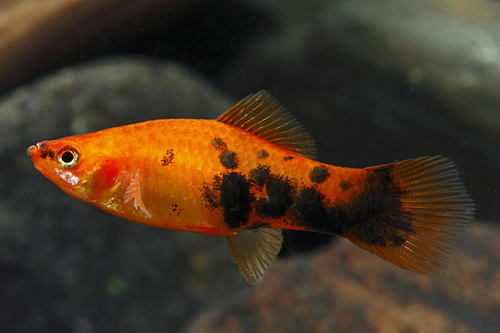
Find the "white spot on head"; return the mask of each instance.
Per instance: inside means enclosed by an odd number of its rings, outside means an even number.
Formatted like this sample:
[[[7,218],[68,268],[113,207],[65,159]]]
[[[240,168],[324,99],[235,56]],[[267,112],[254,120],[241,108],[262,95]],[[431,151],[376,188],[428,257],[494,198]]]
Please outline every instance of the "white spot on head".
[[[72,172],[65,170],[55,169],[55,171],[61,179],[74,186],[74,185],[78,184],[80,178],[72,174]]]

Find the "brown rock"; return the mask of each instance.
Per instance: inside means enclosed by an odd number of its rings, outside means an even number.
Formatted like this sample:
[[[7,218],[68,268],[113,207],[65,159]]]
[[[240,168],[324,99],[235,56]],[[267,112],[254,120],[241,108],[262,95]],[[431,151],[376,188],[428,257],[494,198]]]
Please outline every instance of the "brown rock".
[[[118,0],[101,1],[97,0],[28,0],[20,2],[16,0],[3,0],[0,5],[0,78],[0,91],[10,88],[32,76],[40,71],[45,72],[56,65],[61,65],[58,61],[62,55],[83,47],[88,42],[97,36],[134,24],[139,20],[146,18],[167,10],[172,11],[194,1]]]
[[[476,221],[468,234],[463,237],[446,272],[433,276],[422,276],[398,268],[358,248],[344,239],[334,246],[315,254],[278,261],[270,268],[263,280],[251,293],[235,297],[226,304],[202,314],[189,328],[191,332],[231,332],[240,331],[293,332],[298,331],[321,332],[334,331],[427,332],[450,332],[491,331],[500,326],[500,246],[496,240],[500,235],[500,227],[494,225]]]

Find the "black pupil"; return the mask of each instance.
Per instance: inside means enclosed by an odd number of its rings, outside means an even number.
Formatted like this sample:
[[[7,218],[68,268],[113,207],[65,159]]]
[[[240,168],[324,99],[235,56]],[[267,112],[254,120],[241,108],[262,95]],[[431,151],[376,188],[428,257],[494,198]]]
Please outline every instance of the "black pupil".
[[[68,151],[67,151],[62,154],[61,158],[64,163],[68,163],[72,162],[74,158],[74,154],[72,152]]]

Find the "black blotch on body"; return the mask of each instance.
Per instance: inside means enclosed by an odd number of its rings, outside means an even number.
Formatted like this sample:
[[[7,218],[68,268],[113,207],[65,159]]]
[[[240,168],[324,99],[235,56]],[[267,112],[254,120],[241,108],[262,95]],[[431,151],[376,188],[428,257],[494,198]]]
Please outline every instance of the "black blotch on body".
[[[232,169],[237,168],[238,164],[238,160],[236,152],[232,152],[228,151],[228,148],[226,144],[221,138],[216,137],[211,139],[211,144],[220,152],[219,156],[219,160],[222,165],[223,166],[228,169]]]
[[[270,176],[270,167],[268,166],[260,166],[251,170],[249,173],[249,180],[259,187],[260,188],[265,185],[265,184],[268,180]]]
[[[291,212],[297,224],[306,227],[310,230],[353,237],[365,243],[383,246],[392,246],[399,247],[404,243],[406,234],[414,232],[411,223],[411,217],[400,211],[402,190],[393,183],[391,173],[392,167],[388,166],[384,168],[375,169],[367,178],[365,188],[357,197],[351,198],[348,203],[334,204],[329,201],[316,185],[302,188],[297,194]]]
[[[345,180],[342,180],[339,184],[340,188],[344,191],[345,191],[352,187],[352,185],[349,181]]]
[[[238,160],[237,156],[235,152],[224,151],[219,155],[219,159],[221,163],[225,168],[232,169],[237,168],[238,164]]]
[[[161,162],[163,166],[167,166],[171,164],[175,156],[173,149],[168,149],[162,158]]]
[[[265,150],[261,149],[263,150],[261,150],[257,153],[257,157],[260,159],[267,159],[265,158],[269,157],[269,153]]]
[[[286,156],[282,159],[284,159],[284,161],[288,161],[293,159],[295,157],[290,156]]]
[[[227,146],[221,138],[216,137],[211,139],[211,143],[217,150],[222,151],[226,151],[228,150]]]
[[[235,229],[243,226],[247,224],[249,215],[252,210],[252,205],[255,199],[250,192],[251,185],[246,179],[244,175],[234,172],[223,174],[218,174],[214,176],[214,181],[210,184],[205,183],[201,188],[203,201],[202,204],[211,211],[218,209],[222,209],[224,222],[230,229]]]
[[[43,159],[50,158],[50,160],[55,160],[55,155],[53,151],[49,149],[47,145],[45,144],[41,144],[40,149],[40,157]]]
[[[272,218],[281,218],[287,213],[287,209],[294,203],[294,193],[295,191],[289,179],[279,175],[269,175],[268,179],[266,182],[266,198],[259,199],[255,204],[255,209],[256,213],[263,217]]]
[[[392,180],[392,166],[372,170],[366,180],[364,190],[347,202],[337,203],[329,201],[323,191],[319,189],[317,184],[310,186],[298,187],[292,184],[291,180],[280,175],[271,174],[269,166],[260,166],[250,171],[248,181],[243,174],[234,172],[215,175],[213,183],[201,186],[203,203],[209,210],[222,209],[224,220],[229,229],[235,229],[246,225],[250,214],[252,210],[262,218],[282,218],[291,219],[295,225],[304,226],[307,230],[345,236],[373,245],[399,247],[404,243],[408,234],[414,232],[411,222],[411,216],[404,212],[399,211],[402,205],[400,199],[403,192]],[[251,192],[252,187],[262,189],[264,185],[266,190],[266,198],[261,198],[257,200]],[[250,227],[260,227],[259,223]]]
[[[302,188],[298,193],[293,206],[293,214],[298,225],[305,226],[312,230],[334,234],[342,235],[342,221],[346,218],[345,214],[339,214],[339,212],[332,208],[322,192],[317,189],[316,185]]]
[[[309,174],[309,178],[310,178],[312,182],[317,184],[319,183],[323,183],[330,175],[330,173],[327,166],[323,165],[319,166],[317,166],[312,169]]]
[[[268,223],[266,223],[258,221],[257,222],[252,224],[250,228],[254,229],[264,227],[270,227],[270,224]]]
[[[243,175],[234,172],[223,175],[220,187],[220,201],[224,214],[224,223],[231,229],[238,228],[248,223],[248,217],[252,209],[253,197],[250,192],[250,185]]]

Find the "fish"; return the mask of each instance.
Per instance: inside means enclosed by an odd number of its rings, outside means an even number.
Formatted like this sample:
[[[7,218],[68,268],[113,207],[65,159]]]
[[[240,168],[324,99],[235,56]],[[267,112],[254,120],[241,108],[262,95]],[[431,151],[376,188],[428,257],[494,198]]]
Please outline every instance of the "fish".
[[[27,153],[38,170],[69,195],[124,219],[154,227],[224,237],[242,274],[250,284],[256,285],[279,253],[283,242],[282,229],[300,230],[337,235],[348,239],[356,245],[402,268],[420,274],[433,274],[444,270],[463,231],[467,229],[475,213],[475,205],[459,176],[456,165],[450,159],[440,156],[427,156],[366,168],[345,168],[315,161],[316,146],[311,136],[296,118],[267,91],[263,90],[246,97],[215,119],[159,119],[101,130],[96,132],[40,142],[27,148]]]

